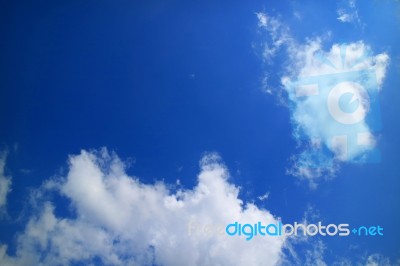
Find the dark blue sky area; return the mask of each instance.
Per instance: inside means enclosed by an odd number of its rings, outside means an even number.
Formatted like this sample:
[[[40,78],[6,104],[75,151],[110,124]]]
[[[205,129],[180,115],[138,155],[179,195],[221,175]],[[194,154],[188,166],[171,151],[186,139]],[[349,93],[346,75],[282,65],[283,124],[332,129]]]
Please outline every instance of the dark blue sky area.
[[[1,118],[7,130],[0,132],[4,144],[17,143],[19,148],[15,167],[34,170],[29,182],[36,185],[55,172],[54,166],[64,165],[67,154],[78,153],[82,148],[89,149],[105,146],[122,156],[137,158],[133,173],[146,179],[180,179],[190,187],[198,170],[197,163],[204,151],[218,151],[228,164],[241,170],[262,168],[266,170],[259,173],[264,178],[283,174],[285,162],[293,145],[290,135],[290,127],[287,109],[277,106],[274,99],[264,94],[261,87],[262,71],[259,57],[251,44],[257,39],[255,11],[261,7],[254,5],[231,5],[227,8],[223,5],[198,3],[193,5],[178,3],[142,5],[131,2],[118,6],[104,2],[93,7],[92,3],[46,4],[24,4],[6,7],[2,48],[3,52],[1,104]],[[182,166],[183,172],[176,172]]]

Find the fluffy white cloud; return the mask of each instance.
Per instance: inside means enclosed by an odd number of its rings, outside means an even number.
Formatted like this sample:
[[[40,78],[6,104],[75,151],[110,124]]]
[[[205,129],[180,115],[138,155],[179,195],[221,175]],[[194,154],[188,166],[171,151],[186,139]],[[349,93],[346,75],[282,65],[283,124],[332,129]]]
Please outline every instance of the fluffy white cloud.
[[[361,41],[348,44],[333,44],[329,51],[323,51],[320,40],[314,40],[289,51],[289,57],[292,63],[287,70],[286,76],[282,77],[282,82],[291,102],[292,118],[295,138],[301,142],[305,142],[307,147],[296,158],[295,167],[291,169],[292,174],[307,178],[314,187],[314,179],[324,175],[332,175],[336,170],[340,161],[365,160],[365,154],[374,148],[375,142],[374,129],[379,130],[378,125],[369,125],[366,118],[367,114],[371,117],[379,120],[379,115],[377,94],[382,85],[389,59],[388,55],[384,53],[376,55],[372,55],[371,49]],[[342,111],[341,102],[348,93],[347,105],[356,109],[347,113]],[[325,148],[334,154],[333,160],[328,157]]]
[[[200,163],[201,170],[198,179],[198,183],[192,190],[182,190],[172,193],[165,183],[145,184],[136,178],[128,176],[125,171],[123,162],[114,154],[110,154],[104,149],[99,152],[82,151],[79,155],[69,157],[69,173],[64,177],[46,182],[36,198],[36,202],[49,197],[42,197],[51,191],[60,193],[70,200],[72,209],[75,214],[74,218],[59,217],[55,213],[57,202],[44,201],[30,219],[24,231],[18,236],[16,256],[9,256],[5,244],[0,249],[0,265],[64,265],[77,261],[89,264],[97,261],[109,265],[275,265],[283,259],[282,251],[286,242],[286,238],[260,237],[247,241],[242,237],[230,237],[223,233],[226,225],[235,221],[246,223],[261,221],[274,224],[278,220],[271,213],[252,204],[244,204],[238,197],[239,189],[228,182],[229,173],[216,154],[209,154],[203,157]]]
[[[11,182],[11,177],[7,177],[4,173],[5,163],[7,155],[4,151],[3,153],[0,154],[0,210],[4,208],[6,206],[7,200],[7,196],[10,190]]]
[[[375,71],[379,90],[385,77],[385,73],[389,62],[389,56],[385,53],[378,54],[374,56],[370,47],[361,41],[347,44],[340,44],[336,43],[332,45],[330,51],[324,51],[322,47],[322,42],[319,38],[311,40],[304,44],[293,44],[296,46],[288,46],[288,56],[291,61],[287,69],[287,73],[282,79],[284,84],[289,75],[293,79],[297,77],[317,76],[342,73],[344,72],[366,70],[370,69]]]
[[[311,188],[315,188],[320,177],[329,178],[333,176],[337,170],[341,161],[364,161],[373,156],[368,153],[372,152],[376,142],[374,134],[375,130],[379,130],[379,108],[377,94],[382,86],[389,60],[389,56],[385,53],[373,55],[372,49],[362,41],[345,44],[334,43],[328,51],[323,50],[323,37],[309,39],[303,44],[293,38],[285,24],[278,19],[258,12],[259,28],[265,29],[269,36],[265,41],[265,47],[274,47],[274,53],[264,53],[265,60],[270,60],[275,54],[276,49],[283,48],[286,53],[285,66],[281,80],[281,86],[289,101],[287,105],[291,112],[291,120],[293,127],[293,136],[298,142],[301,151],[292,157],[293,166],[288,169],[287,173],[308,180]],[[282,97],[282,92],[275,90],[280,102]],[[351,2],[350,6],[355,9],[355,3]],[[272,94],[272,89],[267,90]]]

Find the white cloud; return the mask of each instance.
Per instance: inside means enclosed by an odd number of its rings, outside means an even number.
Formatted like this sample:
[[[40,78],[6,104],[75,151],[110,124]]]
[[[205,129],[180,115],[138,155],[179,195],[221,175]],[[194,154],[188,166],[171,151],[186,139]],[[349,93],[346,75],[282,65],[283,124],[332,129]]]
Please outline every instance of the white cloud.
[[[379,254],[372,254],[367,257],[365,264],[365,266],[388,266],[393,265],[390,261],[390,259],[383,256]]]
[[[262,195],[257,197],[260,201],[264,201],[268,199],[269,197],[270,192],[267,192]]]
[[[259,221],[270,223],[278,221],[271,213],[252,204],[244,204],[238,197],[239,189],[228,182],[229,173],[216,154],[209,154],[203,157],[200,163],[201,171],[198,177],[198,184],[192,190],[180,190],[172,194],[164,183],[145,184],[136,178],[128,176],[124,169],[124,163],[114,154],[110,154],[104,149],[99,152],[91,152],[83,151],[78,155],[70,157],[68,174],[63,178],[51,180],[44,184],[39,195],[51,191],[62,194],[71,201],[71,207],[75,214],[75,218],[58,217],[55,213],[57,202],[44,202],[30,219],[23,233],[18,236],[16,256],[8,256],[4,244],[0,249],[0,265],[64,265],[78,261],[90,264],[96,259],[107,265],[216,265],[275,265],[283,259],[282,251],[286,242],[284,238],[254,238],[250,241],[237,237],[230,237],[219,232],[228,224],[236,221],[249,223]],[[35,201],[43,200],[43,196],[38,196]],[[210,229],[215,234],[209,234]]]
[[[286,106],[285,98],[280,90],[276,90],[273,83],[270,82],[270,77],[276,73],[271,73],[269,72],[271,68],[274,63],[274,59],[277,54],[282,48],[294,46],[294,41],[290,34],[289,28],[277,17],[270,16],[262,12],[256,13],[258,21],[258,26],[259,32],[263,38],[263,41],[260,46],[255,46],[261,55],[263,60],[266,65],[266,72],[262,80],[263,87],[265,92],[269,94],[277,96],[280,99],[279,104]]]
[[[11,181],[11,177],[9,177],[5,176],[4,171],[6,159],[7,155],[6,152],[2,152],[0,155],[0,210],[3,209],[3,211],[7,203],[7,196],[10,191]]]
[[[322,47],[322,40],[317,38],[318,39],[309,40],[305,45],[298,44],[288,47],[288,56],[291,61],[287,69],[288,74],[282,78],[284,82],[289,74],[292,77],[314,76],[321,75],[336,74],[351,71],[370,69],[375,70],[379,88],[381,87],[384,79],[387,66],[389,62],[389,56],[385,53],[378,54],[374,56],[371,53],[371,48],[362,41],[355,42],[347,44],[340,44],[336,43],[332,45],[329,51],[324,51]]]
[[[356,5],[356,0],[349,0],[348,2],[344,1],[341,3],[341,7],[336,10],[338,16],[337,18],[340,22],[345,23],[354,23],[352,24],[362,27],[360,28],[364,28],[364,25],[363,25],[359,16],[358,11]]]
[[[342,22],[351,22],[353,20],[353,16],[351,14],[347,14],[343,9],[339,9],[337,10],[338,16],[338,18],[337,19]]]
[[[263,57],[267,63],[275,54],[277,49],[283,48],[286,53],[285,66],[281,80],[281,84],[289,103],[285,105],[291,110],[291,120],[293,127],[293,135],[302,151],[292,157],[293,166],[288,169],[287,173],[308,180],[311,188],[316,188],[318,180],[322,177],[328,179],[335,175],[341,162],[354,160],[365,161],[368,152],[373,150],[376,143],[374,132],[379,126],[368,124],[364,118],[366,114],[370,116],[378,113],[376,96],[381,89],[390,57],[385,52],[374,55],[371,48],[362,41],[345,44],[333,43],[329,51],[323,48],[324,37],[309,39],[303,44],[293,38],[285,24],[278,19],[262,13],[257,13],[260,29],[266,29],[268,35],[265,39],[265,47],[272,47],[271,53],[264,51]],[[282,91],[275,89],[278,100],[282,103]],[[271,94],[275,90],[270,87],[265,91]],[[355,9],[355,2],[350,2],[349,6]],[[346,99],[341,98],[346,94],[353,97]],[[343,101],[348,110],[342,111]],[[367,88],[368,93],[361,88]],[[270,77],[269,72],[266,77]]]
[[[270,62],[271,60],[282,46],[292,42],[292,39],[289,33],[289,28],[284,24],[277,18],[272,16],[269,16],[265,13],[260,12],[256,14],[258,21],[258,25],[260,29],[267,33],[265,37],[269,39],[263,43],[263,57],[266,62]]]
[[[306,259],[304,265],[311,266],[325,266],[327,265],[324,260],[324,252],[326,248],[326,247],[322,241],[320,240],[314,242],[312,249],[306,250],[306,255],[305,253]]]
[[[315,178],[322,176],[332,176],[338,168],[337,162],[358,159],[363,160],[363,156],[369,151],[373,149],[376,141],[373,132],[364,117],[368,112],[373,116],[376,108],[369,103],[378,101],[374,98],[370,99],[368,95],[377,95],[382,85],[389,60],[388,55],[384,53],[376,55],[372,55],[371,49],[361,41],[345,45],[333,44],[329,51],[323,51],[320,40],[313,40],[303,45],[298,45],[297,49],[289,48],[289,57],[291,62],[286,74],[281,80],[292,104],[292,122],[294,126],[294,137],[301,142],[319,143],[317,145],[307,144],[305,150],[296,157],[296,162],[290,173],[308,179],[311,186],[315,185]],[[354,112],[352,116],[341,111],[341,107],[336,105],[345,93],[352,93],[354,97],[348,100],[350,105],[356,99],[357,109],[361,112]],[[334,154],[334,160],[330,159],[322,149],[326,148]],[[368,94],[358,87],[369,87]],[[362,72],[365,70],[373,72]],[[354,135],[355,139],[350,139]]]

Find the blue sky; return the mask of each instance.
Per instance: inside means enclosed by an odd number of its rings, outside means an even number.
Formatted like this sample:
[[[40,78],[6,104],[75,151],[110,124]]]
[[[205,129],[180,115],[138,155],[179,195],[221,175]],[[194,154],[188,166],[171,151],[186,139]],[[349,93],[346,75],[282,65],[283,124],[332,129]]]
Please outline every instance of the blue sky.
[[[0,140],[4,169],[0,174],[0,264],[21,265],[44,263],[126,265],[130,263],[175,265],[232,264],[229,258],[235,255],[246,258],[265,245],[270,255],[269,264],[372,265],[395,265],[399,263],[400,209],[399,123],[396,115],[399,110],[400,6],[399,1],[249,1],[241,3],[172,1],[145,3],[134,1],[71,1],[60,3],[50,1],[1,3],[1,41]],[[331,124],[325,119],[316,118],[325,108],[320,101],[300,101],[285,80],[295,81],[300,76],[316,76],[337,73],[314,58],[317,53],[335,62],[344,43],[349,59],[367,53],[366,60],[356,69],[372,69],[376,75],[380,112],[356,128],[373,134],[375,149],[380,152],[379,163],[355,163],[343,156],[342,147],[330,143]],[[381,237],[311,237],[306,239],[262,240],[247,242],[242,239],[227,239],[232,251],[221,250],[220,238],[210,240],[217,253],[204,250],[208,239],[184,237],[172,224],[178,223],[184,227],[190,217],[198,217],[198,222],[223,222],[238,218],[251,220],[255,217],[271,221],[281,218],[284,223],[301,222],[348,223],[355,226],[382,225],[386,233]],[[179,246],[170,245],[140,231],[153,232],[152,222],[138,216],[161,221],[157,226],[171,227],[181,245],[192,247],[188,252],[210,260],[184,261],[166,256],[179,251]],[[121,243],[95,247],[91,243],[67,237],[69,230],[93,232],[91,236],[104,236],[104,243],[118,239]],[[98,210],[86,196],[97,183],[102,210]],[[175,196],[182,219],[165,218],[178,215],[168,202]],[[155,199],[141,202],[129,196],[136,193]],[[375,132],[371,124],[372,118],[380,120],[383,128]],[[314,128],[321,139],[318,145],[310,145]],[[357,148],[348,151],[362,157],[366,151]],[[265,259],[261,254],[252,261],[256,265]],[[84,251],[72,257],[74,245]],[[61,246],[58,240],[64,237],[69,245]],[[192,204],[196,195],[201,198],[199,205]],[[122,190],[123,184],[131,190],[127,195]],[[151,206],[158,200],[165,208]],[[113,209],[125,210],[127,217]],[[85,186],[86,179],[95,184]]]

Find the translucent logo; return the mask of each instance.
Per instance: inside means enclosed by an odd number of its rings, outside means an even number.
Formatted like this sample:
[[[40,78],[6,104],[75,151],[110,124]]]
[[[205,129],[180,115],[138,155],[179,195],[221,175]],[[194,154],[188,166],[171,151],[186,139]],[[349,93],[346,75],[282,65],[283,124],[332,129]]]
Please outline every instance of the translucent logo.
[[[360,162],[378,162],[381,156],[375,146],[375,136],[381,129],[380,111],[378,97],[378,85],[374,69],[362,67],[364,62],[370,56],[362,55],[356,59],[346,59],[346,45],[341,45],[340,50],[341,66],[336,66],[327,58],[320,54],[315,54],[315,59],[321,62],[323,66],[328,66],[332,69],[331,73],[322,75],[302,77],[290,83],[297,106],[307,107],[311,113],[305,119],[312,120],[313,130],[308,129],[306,136],[311,138],[313,143],[325,143],[335,158],[341,161]]]
[[[378,225],[353,227],[350,231],[350,225],[346,223],[340,224],[331,224],[325,225],[321,222],[314,224],[310,223],[310,224],[299,223],[295,222],[294,224],[284,224],[281,222],[266,224],[260,221],[252,224],[250,223],[242,224],[236,221],[235,222],[227,225],[225,231],[228,236],[232,236],[245,237],[247,242],[257,236],[262,237],[269,236],[276,237],[299,236],[297,235],[312,236],[337,236],[344,237],[351,236],[370,236],[375,237],[384,236],[383,227]]]

